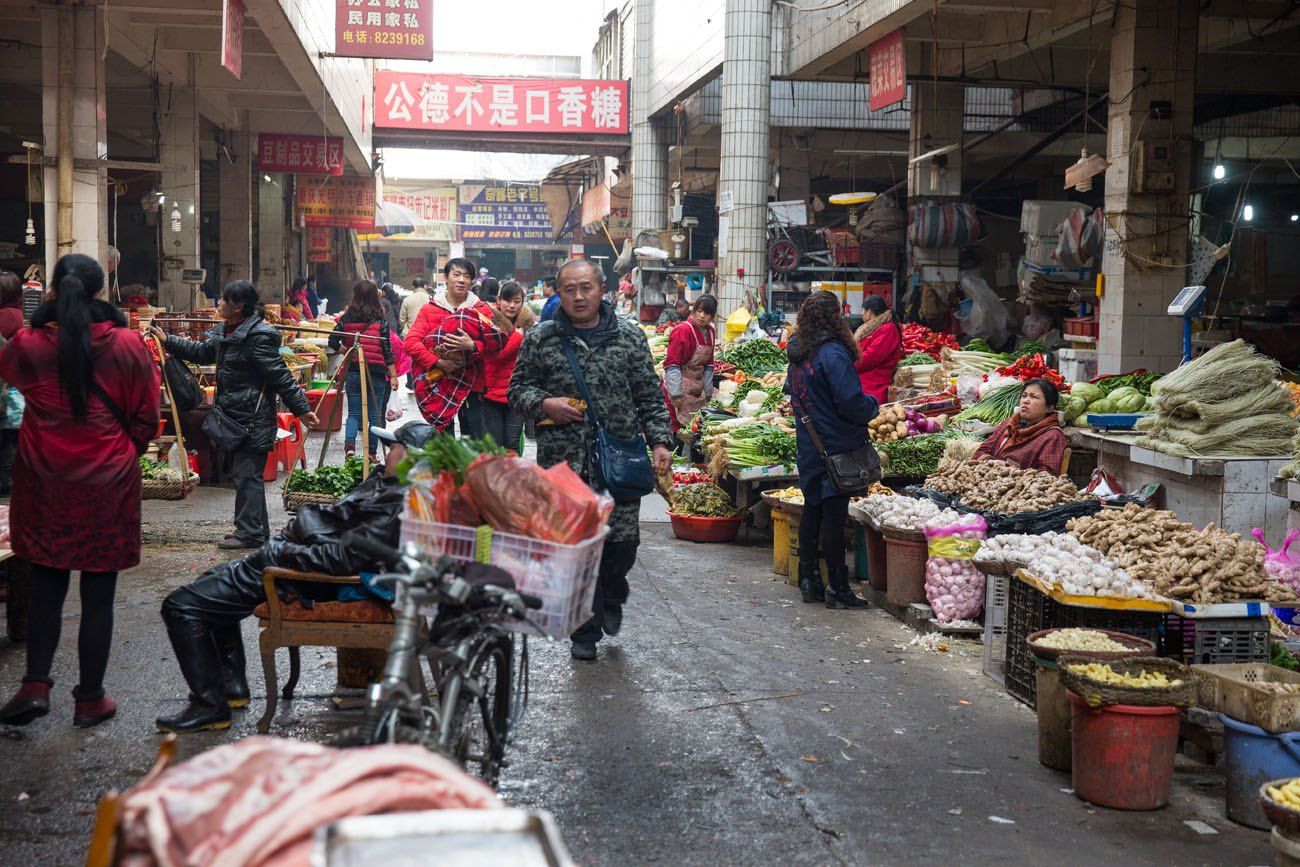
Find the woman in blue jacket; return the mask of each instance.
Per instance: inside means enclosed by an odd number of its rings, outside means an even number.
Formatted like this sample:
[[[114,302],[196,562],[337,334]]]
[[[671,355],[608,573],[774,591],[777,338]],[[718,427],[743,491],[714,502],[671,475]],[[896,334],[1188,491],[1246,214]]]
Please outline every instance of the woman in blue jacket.
[[[844,539],[850,495],[837,492],[831,484],[824,459],[808,431],[809,420],[828,455],[854,451],[868,440],[868,423],[879,412],[876,398],[864,394],[854,365],[859,349],[842,316],[839,296],[827,291],[818,291],[802,302],[797,317],[796,332],[789,342],[787,384],[792,400],[796,421],[798,475],[805,502],[799,526],[799,585],[804,602],[825,601],[826,608],[866,608],[868,603],[849,589]],[[828,566],[829,588],[824,589],[819,566],[819,549]]]

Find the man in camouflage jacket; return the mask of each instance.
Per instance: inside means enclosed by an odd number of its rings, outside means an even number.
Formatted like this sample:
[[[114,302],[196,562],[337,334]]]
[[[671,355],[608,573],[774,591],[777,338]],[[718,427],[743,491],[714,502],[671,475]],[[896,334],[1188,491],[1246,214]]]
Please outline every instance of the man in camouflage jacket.
[[[589,484],[592,479],[590,451],[592,432],[583,414],[568,402],[580,395],[564,350],[564,339],[571,341],[597,416],[612,436],[630,440],[642,433],[653,450],[656,467],[662,471],[671,465],[669,417],[644,333],[634,324],[617,319],[610,304],[602,302],[603,276],[598,266],[587,260],[573,260],[561,268],[557,278],[561,308],[554,319],[533,327],[525,337],[508,389],[509,405],[526,418],[554,422],[537,427],[538,463],[548,467],[565,460]],[[605,542],[592,615],[572,636],[574,658],[593,661],[601,634],[616,635],[621,626],[622,608],[629,594],[627,575],[635,561],[639,537],[639,500],[617,504],[610,519],[610,533]]]

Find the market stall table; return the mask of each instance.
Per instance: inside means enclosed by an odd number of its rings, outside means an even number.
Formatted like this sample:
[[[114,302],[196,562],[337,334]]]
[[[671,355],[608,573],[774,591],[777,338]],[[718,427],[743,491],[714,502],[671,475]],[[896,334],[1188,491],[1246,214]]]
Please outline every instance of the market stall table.
[[[734,497],[737,509],[748,510],[762,502],[761,492],[764,486],[791,482],[797,480],[797,473],[781,465],[762,467],[728,467],[726,475],[735,485]],[[761,529],[767,527],[767,516],[764,509],[754,510],[755,519],[754,524]]]
[[[1212,523],[1231,532],[1249,534],[1254,528],[1264,528],[1267,538],[1280,540],[1287,531],[1291,502],[1271,490],[1271,484],[1290,457],[1267,457],[1249,458],[1227,457],[1184,458],[1172,456],[1135,445],[1136,434],[1075,429],[1068,433],[1071,446],[1095,450],[1098,468],[1112,474],[1129,493],[1149,484],[1161,485],[1164,508],[1174,512],[1181,520],[1199,527]]]

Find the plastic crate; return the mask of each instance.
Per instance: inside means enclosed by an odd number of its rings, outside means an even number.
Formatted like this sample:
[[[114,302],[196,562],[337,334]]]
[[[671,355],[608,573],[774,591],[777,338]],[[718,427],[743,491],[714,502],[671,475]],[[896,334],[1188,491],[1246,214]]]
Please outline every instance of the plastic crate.
[[[1160,654],[1192,665],[1268,662],[1270,658],[1270,627],[1268,617],[1192,619],[1171,614],[1166,617],[1164,640]]]
[[[1005,575],[991,574],[986,576],[982,666],[984,674],[1001,685],[1005,685],[1005,674],[1008,610],[1009,576]]]
[[[1058,605],[1042,592],[1023,581],[1012,577],[1008,585],[1008,611],[1004,674],[1004,686],[1009,694],[1033,708],[1036,704],[1036,675],[1035,666],[1026,644],[1027,637],[1034,632],[1058,625]]]
[[[860,247],[859,267],[866,269],[896,271],[899,259],[899,247],[888,245],[862,243]]]
[[[832,261],[837,265],[858,265],[860,257],[860,247],[855,233],[851,231],[827,229],[825,233],[825,237]]]
[[[418,520],[404,513],[401,522],[401,542],[412,542],[431,554],[448,556],[461,562],[481,562],[500,567],[511,574],[519,591],[543,599],[542,608],[528,614],[535,627],[518,619],[503,622],[509,630],[561,639],[566,638],[592,615],[595,588],[607,527],[599,535],[576,545],[566,545],[495,531],[488,527],[469,527]]]

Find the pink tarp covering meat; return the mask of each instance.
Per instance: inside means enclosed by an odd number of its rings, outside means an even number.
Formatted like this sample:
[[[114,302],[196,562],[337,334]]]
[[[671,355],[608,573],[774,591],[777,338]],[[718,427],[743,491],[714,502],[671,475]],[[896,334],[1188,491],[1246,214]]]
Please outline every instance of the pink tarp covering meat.
[[[342,750],[285,739],[253,737],[203,753],[170,769],[124,795],[121,821],[126,867],[280,867],[308,864],[313,830],[344,817],[435,809],[494,809],[503,806],[493,791],[444,759],[417,745],[389,745]]]

